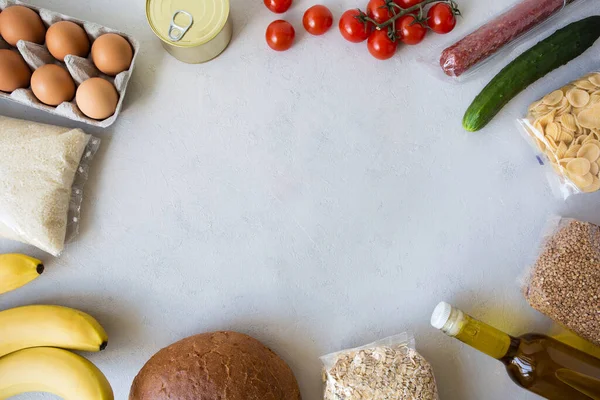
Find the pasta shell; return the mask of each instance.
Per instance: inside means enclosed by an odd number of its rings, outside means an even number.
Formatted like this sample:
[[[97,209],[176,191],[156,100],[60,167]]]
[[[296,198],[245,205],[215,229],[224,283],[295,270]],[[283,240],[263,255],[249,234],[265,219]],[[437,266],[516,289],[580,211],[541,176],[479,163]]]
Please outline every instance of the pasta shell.
[[[591,135],[589,136],[593,138],[592,139],[586,140],[585,142],[586,146],[588,144],[593,144],[599,147],[600,147],[600,141],[594,138],[595,136],[596,135]]]
[[[594,163],[591,163],[590,173],[596,176],[597,176],[600,171],[600,165],[596,162],[592,162]]]
[[[588,137],[587,135],[580,135],[575,141],[576,144],[578,145],[582,145],[583,143]]]
[[[582,146],[577,144],[572,146],[571,146],[567,151],[564,157],[573,158],[577,157],[577,154],[579,150]]]
[[[564,129],[574,132],[578,130],[577,123],[575,117],[571,114],[562,114],[558,119]]]
[[[582,146],[579,150],[577,154],[578,159],[579,158],[584,158],[591,162],[592,163],[596,161],[600,158],[600,147],[593,143],[587,143]]]
[[[588,187],[592,185],[594,181],[594,176],[590,173],[588,173],[584,175],[569,175],[569,177],[577,187],[583,190],[583,189]]]
[[[576,81],[574,84],[576,87],[587,91],[593,91],[596,89],[596,85],[589,80],[587,79],[581,79],[583,80]]]
[[[578,116],[577,121],[579,122],[580,126],[591,129],[600,129],[600,107],[599,105],[592,107],[582,111]]]
[[[559,136],[558,141],[568,144],[572,143],[574,139],[574,136],[570,133],[566,131],[562,131]]]
[[[590,95],[587,91],[580,89],[575,88],[567,91],[566,97],[572,106],[578,108],[584,107],[588,104],[590,99]]]
[[[543,103],[549,106],[554,106],[560,103],[564,96],[563,92],[560,90],[556,90],[545,96],[542,100]],[[587,81],[587,82],[591,84],[591,82]]]
[[[565,155],[568,149],[568,147],[564,142],[560,142],[556,151],[556,161],[558,161],[558,159],[562,159]],[[600,149],[598,149],[599,151],[600,153]]]
[[[545,131],[545,135],[548,137],[552,138],[555,142],[559,141],[559,138],[561,134],[561,126],[555,122],[551,122],[546,126]]]
[[[592,94],[590,98],[590,103],[588,104],[592,105],[599,104],[600,102],[600,94]]]
[[[569,84],[560,89],[563,93],[566,97],[566,95],[571,89],[575,88],[575,86],[570,84]]]
[[[595,73],[589,77],[588,80],[598,88],[600,88],[600,73]]]
[[[539,123],[540,126],[545,129],[548,124],[554,121],[556,112],[556,110],[553,110],[548,113],[542,117],[537,120],[536,123]]]
[[[531,113],[539,106],[542,104],[543,104],[543,100],[538,100],[530,105],[528,109],[528,112]]]
[[[600,180],[598,177],[594,176],[593,175],[592,184],[582,189],[583,192],[588,193],[596,192],[596,191],[600,190]]]
[[[556,111],[556,116],[560,116],[571,112],[572,108],[572,107],[565,98],[564,100],[566,101],[566,105],[559,107]]]
[[[566,168],[569,173],[574,176],[583,176],[589,173],[591,168],[591,162],[585,158],[577,158],[572,160],[568,163]]]
[[[564,158],[559,160],[559,165],[564,168],[566,168],[567,164],[571,161],[575,159],[573,158]]]

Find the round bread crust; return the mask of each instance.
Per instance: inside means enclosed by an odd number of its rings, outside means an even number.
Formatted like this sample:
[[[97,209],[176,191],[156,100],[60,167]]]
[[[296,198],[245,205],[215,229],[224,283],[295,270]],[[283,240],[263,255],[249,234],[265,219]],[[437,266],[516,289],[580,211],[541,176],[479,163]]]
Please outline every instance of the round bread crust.
[[[276,354],[257,340],[247,335],[235,332],[223,331],[191,336],[162,349],[147,362],[134,379],[129,396],[129,400],[290,400],[300,400],[301,396],[297,382],[289,366]]]

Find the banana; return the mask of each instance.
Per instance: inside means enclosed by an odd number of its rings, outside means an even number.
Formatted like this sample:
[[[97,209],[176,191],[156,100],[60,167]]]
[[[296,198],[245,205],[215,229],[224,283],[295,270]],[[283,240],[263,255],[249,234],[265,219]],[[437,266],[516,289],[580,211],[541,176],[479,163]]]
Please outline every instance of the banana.
[[[111,386],[107,379],[99,369],[87,359],[63,349],[42,347],[21,350],[0,358],[0,400],[4,400],[21,393],[34,392],[47,392],[52,393],[66,400],[114,400],[114,395]]]
[[[107,334],[100,324],[91,316],[80,311],[66,307],[47,305],[30,305],[11,309],[0,312],[0,357],[22,349],[34,347],[56,347],[75,350],[88,351],[100,351],[106,347],[108,338]]]
[[[30,282],[38,277],[44,270],[44,266],[40,260],[21,254],[2,254],[0,257],[0,294],[14,290]]]

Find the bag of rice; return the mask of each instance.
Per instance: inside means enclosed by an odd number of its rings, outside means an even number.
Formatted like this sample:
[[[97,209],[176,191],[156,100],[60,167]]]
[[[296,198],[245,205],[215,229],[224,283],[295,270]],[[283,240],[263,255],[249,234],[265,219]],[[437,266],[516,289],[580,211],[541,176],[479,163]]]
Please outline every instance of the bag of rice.
[[[82,198],[82,187],[87,177],[88,165],[101,142],[79,129],[71,129],[4,117],[0,117],[0,207],[0,237],[33,245],[55,256],[61,253],[67,240],[77,233],[79,215]]]

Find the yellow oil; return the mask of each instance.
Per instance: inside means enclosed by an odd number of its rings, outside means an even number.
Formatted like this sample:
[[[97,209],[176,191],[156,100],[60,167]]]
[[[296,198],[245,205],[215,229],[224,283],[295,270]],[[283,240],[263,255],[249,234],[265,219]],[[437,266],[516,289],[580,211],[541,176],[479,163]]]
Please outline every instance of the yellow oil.
[[[523,388],[551,400],[600,400],[600,359],[545,335],[531,333],[517,337],[513,337],[465,314],[459,310],[453,309],[452,313],[442,330],[447,334],[454,337],[484,353],[501,361],[513,381]]]
[[[511,345],[511,337],[505,333],[493,327],[475,319],[465,314],[463,314],[458,333],[454,336],[459,340],[494,358],[499,359],[506,355]]]
[[[600,347],[593,344],[570,332],[565,332],[560,334],[554,335],[550,335],[555,339],[572,347],[576,348],[597,358],[600,358]]]

